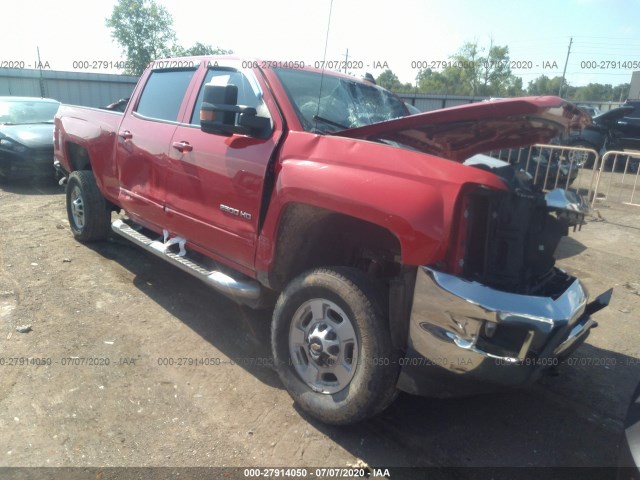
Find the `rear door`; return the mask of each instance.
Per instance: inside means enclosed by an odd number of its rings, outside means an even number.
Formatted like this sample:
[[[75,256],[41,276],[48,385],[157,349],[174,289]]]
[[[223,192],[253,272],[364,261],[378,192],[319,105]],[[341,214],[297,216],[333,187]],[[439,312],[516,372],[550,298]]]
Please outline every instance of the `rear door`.
[[[120,186],[119,199],[121,204],[133,219],[151,227],[164,227],[166,218],[164,204],[169,147],[174,133],[183,114],[191,80],[196,72],[195,68],[165,69],[153,70],[143,78],[144,87],[125,115],[117,133],[116,159]]]
[[[186,111],[182,122],[175,130],[171,144],[168,165],[166,204],[170,230],[215,258],[244,271],[253,271],[253,265],[265,175],[282,130],[282,123],[277,109],[258,71],[242,69],[239,61],[230,59],[202,69],[197,82],[198,88],[193,90],[190,102],[191,108]],[[228,136],[205,133],[200,130],[199,112],[203,97],[205,84],[224,85],[232,84],[238,86],[238,104],[256,108],[258,115],[271,119],[272,131],[268,138],[257,138],[235,134]]]

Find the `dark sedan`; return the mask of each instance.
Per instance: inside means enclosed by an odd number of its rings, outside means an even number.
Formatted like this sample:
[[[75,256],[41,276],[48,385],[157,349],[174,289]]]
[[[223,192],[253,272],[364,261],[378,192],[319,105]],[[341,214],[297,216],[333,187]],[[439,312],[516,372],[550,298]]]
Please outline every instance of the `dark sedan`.
[[[593,123],[577,133],[562,140],[564,144],[571,146],[590,148],[603,155],[608,150],[640,150],[640,101],[628,101],[621,107],[612,109],[593,118]],[[574,160],[588,168],[592,168],[595,158],[593,154],[579,153],[574,156]],[[631,158],[627,169],[634,174],[638,169],[638,159]],[[616,170],[621,171],[625,169],[626,161],[618,161],[615,167]],[[610,163],[604,166],[604,170],[610,170],[612,166]]]
[[[53,156],[53,120],[60,104],[57,100],[32,97],[0,97],[0,181],[12,178],[42,176],[54,177]]]

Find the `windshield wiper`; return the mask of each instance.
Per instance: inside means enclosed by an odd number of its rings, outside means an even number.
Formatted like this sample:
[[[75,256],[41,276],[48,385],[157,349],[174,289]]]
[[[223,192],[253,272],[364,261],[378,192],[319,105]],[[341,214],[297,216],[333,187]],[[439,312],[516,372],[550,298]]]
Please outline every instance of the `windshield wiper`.
[[[345,130],[351,128],[349,127],[341,124],[325,118],[317,115],[315,115],[311,118],[316,121],[320,121],[329,125]]]

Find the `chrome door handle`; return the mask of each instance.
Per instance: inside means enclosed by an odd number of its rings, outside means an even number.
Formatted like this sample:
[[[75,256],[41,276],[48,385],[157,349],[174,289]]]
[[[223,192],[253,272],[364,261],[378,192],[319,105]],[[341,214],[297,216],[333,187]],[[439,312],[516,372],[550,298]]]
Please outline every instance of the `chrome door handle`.
[[[181,152],[189,152],[193,150],[193,149],[192,145],[187,142],[183,141],[179,142],[174,142],[172,143],[172,147]]]

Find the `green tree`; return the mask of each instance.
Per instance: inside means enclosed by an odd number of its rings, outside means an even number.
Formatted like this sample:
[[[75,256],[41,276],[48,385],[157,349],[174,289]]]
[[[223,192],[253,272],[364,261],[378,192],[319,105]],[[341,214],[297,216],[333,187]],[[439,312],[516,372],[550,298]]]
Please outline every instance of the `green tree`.
[[[472,43],[467,42],[453,58],[460,64],[465,71],[465,77],[472,87],[471,94],[475,96],[505,96],[510,88],[517,90],[517,77],[512,74],[509,64],[509,50],[507,46],[494,45],[492,40],[488,49],[478,46],[477,42]]]
[[[624,101],[627,99],[630,92],[630,83],[624,83],[617,86],[613,88],[612,95],[612,101]]]
[[[182,47],[176,43],[176,37],[173,27],[173,20],[169,12],[154,0],[118,0],[110,17],[106,19],[106,26],[112,30],[112,37],[121,47],[127,59],[127,67],[125,73],[136,75],[140,75],[151,61],[160,58],[183,56],[228,54],[232,51],[197,42],[192,47],[186,48]]]
[[[106,21],[106,26],[112,30],[112,37],[121,47],[127,59],[127,67],[125,73],[136,75],[140,75],[151,61],[158,58],[164,58],[170,56],[172,47],[176,39],[175,33],[172,28],[173,20],[170,14],[163,6],[159,5],[153,0],[118,0],[110,17]]]
[[[545,75],[541,75],[532,81],[529,82],[527,92],[531,95],[557,95],[562,79],[561,77],[557,76],[552,79]],[[565,83],[563,88],[569,86]]]
[[[511,97],[523,96],[526,93],[523,87],[523,81],[521,77],[513,76],[509,81],[506,87],[506,96]]]
[[[522,95],[522,81],[511,72],[509,65],[509,52],[507,46],[498,46],[491,43],[488,49],[479,46],[477,42],[467,42],[454,54],[449,57],[450,63],[441,72],[428,69],[420,71],[416,79],[420,90],[429,93],[434,93],[454,95],[491,96]]]
[[[399,91],[397,90],[403,86],[397,75],[393,73],[391,69],[385,69],[376,79],[376,84],[391,91]]]
[[[570,100],[575,99],[576,92],[580,87],[575,87],[567,83],[566,81],[562,82],[562,77],[558,76],[552,78],[542,75],[528,83],[527,94],[536,96],[549,95],[557,96],[559,91],[560,86],[562,83],[562,97]]]
[[[177,45],[173,47],[172,52],[172,56],[178,57],[179,56],[191,56],[214,55],[221,55],[230,54],[234,51],[211,46],[208,44],[204,44],[200,42],[196,42],[192,47],[186,48]]]
[[[416,77],[418,88],[420,92],[447,95],[470,95],[471,87],[462,80],[462,69],[446,69],[442,72],[438,72],[431,69],[426,69],[420,71]]]
[[[562,97],[574,101],[611,101],[613,102],[624,101],[629,89],[629,83],[625,83],[614,87],[610,84],[589,83],[588,85],[576,87],[570,85],[565,82],[563,88]],[[557,95],[560,84],[562,80],[559,76],[552,78],[543,75],[528,83],[527,93],[530,95]]]
[[[460,91],[459,95],[478,95],[479,84],[482,74],[482,64],[484,59],[481,58],[481,50],[478,46],[477,42],[466,42],[458,51],[457,53],[449,57],[455,64],[446,68],[443,73],[450,83],[452,80]]]
[[[578,101],[611,101],[613,102],[624,101],[629,90],[630,84],[626,83],[614,87],[610,84],[589,83],[589,84],[585,86],[577,87],[575,93],[572,98]]]
[[[509,51],[507,46],[495,46],[491,43],[487,56],[481,64],[477,74],[479,78],[478,85],[475,95],[498,96],[502,96],[506,95],[509,88],[517,84],[516,76],[512,74],[509,64]]]
[[[584,86],[578,88],[574,98],[576,100],[582,101],[587,100],[611,100],[613,87],[609,84],[589,83],[588,85]]]
[[[560,86],[562,83],[562,97],[570,99],[574,98],[576,92],[578,87],[572,86],[565,81],[563,82],[562,77],[558,76],[552,78],[542,75],[534,80],[529,82],[527,90],[529,95],[551,95],[558,96]]]
[[[396,92],[415,92],[416,87],[409,82],[403,83],[400,81],[396,74],[389,69],[385,69],[375,80],[376,84],[391,91]]]

